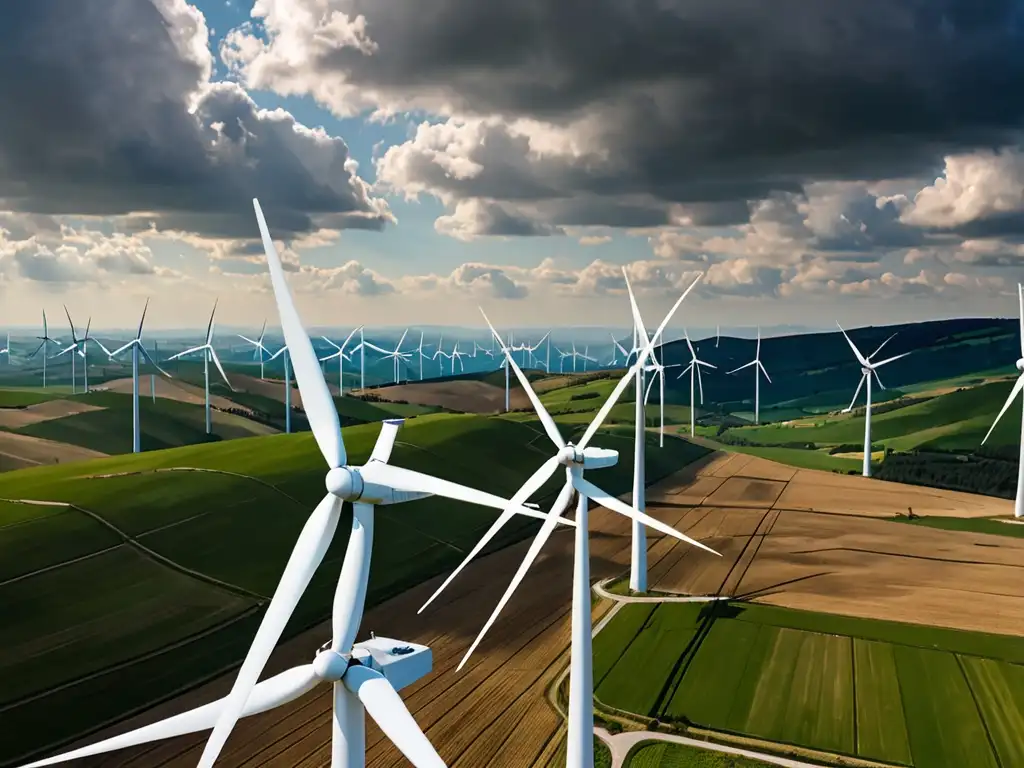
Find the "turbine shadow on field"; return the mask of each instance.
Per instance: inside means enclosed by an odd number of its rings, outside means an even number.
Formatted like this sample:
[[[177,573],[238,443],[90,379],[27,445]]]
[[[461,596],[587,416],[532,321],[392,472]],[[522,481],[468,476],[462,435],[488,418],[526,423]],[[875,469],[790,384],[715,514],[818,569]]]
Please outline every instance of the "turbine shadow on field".
[[[764,586],[749,592],[739,594],[734,596],[732,600],[749,600],[755,597],[763,597],[774,594],[779,594],[783,591],[779,588],[825,576],[833,575],[835,571],[825,571],[818,573],[810,574]]]

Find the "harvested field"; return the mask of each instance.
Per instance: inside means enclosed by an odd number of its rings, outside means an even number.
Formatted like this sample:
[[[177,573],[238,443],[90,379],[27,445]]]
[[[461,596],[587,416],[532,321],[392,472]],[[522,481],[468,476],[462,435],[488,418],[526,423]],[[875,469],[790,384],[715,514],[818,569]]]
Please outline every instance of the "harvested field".
[[[373,394],[387,401],[403,401],[420,405],[436,406],[457,411],[473,413],[491,413],[504,409],[505,392],[503,387],[498,387],[483,381],[472,379],[435,382],[426,381],[378,388],[372,390]],[[517,386],[510,390],[510,402],[511,408],[529,407],[529,401],[523,390]]]
[[[155,379],[156,397],[196,405],[203,405],[205,401],[204,388],[175,379],[169,379],[158,374]],[[106,382],[94,388],[124,394],[131,394],[133,386],[131,377]],[[211,406],[222,409],[241,407],[227,398],[211,393]],[[140,397],[150,396],[150,376],[140,372],[139,381]],[[237,379],[247,378],[233,373],[229,378],[235,387],[239,386]],[[213,372],[210,381],[219,380],[219,375]],[[283,390],[283,385],[277,388]]]
[[[6,471],[44,464],[65,463],[103,457],[107,454],[79,446],[27,435],[5,432],[0,432],[0,469]]]
[[[1008,512],[1008,502],[785,467],[749,456],[717,454],[649,489],[648,512],[723,552],[719,559],[658,535],[649,535],[650,588],[683,592],[747,594],[759,602],[858,616],[1016,634],[1024,623],[1024,542],[1007,537],[909,527],[882,520],[851,517],[851,498],[861,491],[894,488],[892,495],[876,494],[873,516],[893,516],[910,504],[918,512],[930,507],[971,516],[987,505],[992,514]],[[370,632],[430,644],[434,655],[434,673],[402,692],[408,706],[449,765],[470,768],[477,765],[511,768],[547,763],[561,739],[560,725],[544,697],[545,687],[564,666],[568,644],[572,533],[557,531],[490,633],[462,673],[454,670],[530,544],[523,542],[472,564],[441,599],[418,617],[416,611],[444,577],[435,578],[366,613],[361,638]],[[225,766],[319,767],[327,763],[330,737],[329,690],[325,687],[282,709],[240,722],[221,757]],[[591,576],[595,579],[621,574],[629,561],[629,521],[601,510],[592,513]],[[95,766],[188,766],[196,763],[205,739],[202,734],[143,747],[91,763]],[[747,507],[721,507],[708,500],[730,478],[786,484],[775,501],[763,497]],[[179,711],[227,693],[233,673],[106,731],[107,736]],[[326,624],[285,644],[273,658],[266,675],[308,660],[330,631]],[[367,767],[402,766],[405,762],[372,724],[367,733]],[[794,487],[828,515],[782,508]],[[865,745],[899,743],[901,733],[876,730],[859,738]],[[824,741],[850,739],[846,732],[834,734],[823,725],[810,724]],[[826,504],[813,496],[815,482]],[[798,717],[792,727],[805,727]]]
[[[36,423],[103,409],[84,402],[65,400],[52,400],[21,408],[0,408],[0,428],[7,429],[16,429]]]

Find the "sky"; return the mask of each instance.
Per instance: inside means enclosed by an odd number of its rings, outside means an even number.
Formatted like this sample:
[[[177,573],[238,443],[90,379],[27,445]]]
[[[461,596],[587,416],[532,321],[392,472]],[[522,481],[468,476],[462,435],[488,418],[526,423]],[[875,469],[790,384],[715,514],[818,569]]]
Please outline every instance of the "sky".
[[[623,268],[652,327],[687,285],[701,278],[674,325],[835,327],[1014,313],[1024,251],[1024,0],[713,0],[256,0],[33,0],[0,8],[0,325],[25,326],[70,310],[78,324],[110,329],[131,326],[149,297],[147,328],[204,327],[215,299],[220,323],[253,328],[276,316],[251,200],[259,197],[304,322],[312,326],[480,325],[479,305],[498,326],[627,326],[630,318]]]

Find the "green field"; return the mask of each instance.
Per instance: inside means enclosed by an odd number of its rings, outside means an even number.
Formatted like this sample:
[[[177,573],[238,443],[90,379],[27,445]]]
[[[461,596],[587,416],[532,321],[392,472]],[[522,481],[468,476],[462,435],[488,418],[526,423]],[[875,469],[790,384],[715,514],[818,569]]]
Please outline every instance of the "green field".
[[[298,533],[323,491],[325,465],[309,433],[234,440],[5,473],[0,480],[0,604],[4,607],[0,635],[5,650],[0,665],[1,764],[16,764],[219,674],[242,658]],[[391,463],[467,483],[509,497],[546,457],[528,445],[545,440],[537,423],[438,413],[409,421],[400,434]],[[375,548],[367,600],[369,607],[454,566],[493,520],[497,512],[434,498],[407,506],[378,508],[375,534],[389,546]],[[344,522],[286,631],[288,637],[327,618],[349,526]],[[704,454],[705,449],[674,439],[659,451],[649,438],[648,478],[651,483]],[[350,462],[365,462],[380,429],[375,423],[344,429]],[[625,493],[631,485],[631,463],[623,462],[595,477],[611,493]],[[506,528],[490,549],[506,545],[536,531],[536,522],[522,517]],[[631,429],[604,432],[595,442],[631,455]],[[542,503],[550,499],[559,485],[554,480],[534,498]],[[10,500],[44,500],[57,505],[14,504]]]
[[[911,519],[904,517],[892,518],[897,522],[923,526],[932,528],[1016,537],[1024,537],[1024,524],[1007,522],[1002,519],[977,518],[936,517],[924,516]]]
[[[627,757],[624,768],[763,768],[772,764],[761,761],[685,745],[660,741],[642,742],[632,749]]]
[[[595,696],[603,705],[668,722],[699,726],[781,744],[923,768],[954,766],[1010,766],[1024,763],[1024,638],[968,632],[791,610],[755,604],[696,604],[665,603],[625,605],[594,641]]]

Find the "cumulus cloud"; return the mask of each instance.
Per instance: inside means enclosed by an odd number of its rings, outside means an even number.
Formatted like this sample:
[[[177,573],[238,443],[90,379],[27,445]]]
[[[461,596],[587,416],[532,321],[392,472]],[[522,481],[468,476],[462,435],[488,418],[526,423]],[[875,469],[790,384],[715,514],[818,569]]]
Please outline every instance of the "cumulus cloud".
[[[589,199],[593,203],[634,196],[633,218],[688,218],[695,225],[738,222],[743,210],[735,202],[760,199],[779,191],[795,192],[814,180],[901,178],[927,172],[951,151],[1012,143],[1024,112],[1024,102],[1006,96],[1024,86],[1018,3],[979,5],[968,0],[889,0],[751,3],[679,1],[630,3],[598,0],[583,10],[556,0],[501,1],[439,0],[427,15],[411,0],[257,0],[252,23],[228,35],[221,54],[245,84],[286,94],[308,94],[340,116],[373,109],[385,115],[414,109],[446,119],[422,125],[410,141],[379,158],[379,174],[401,189],[433,193],[450,205],[467,198],[504,201]],[[538,220],[552,227],[570,223],[540,209]],[[695,206],[689,215],[673,206]]]
[[[284,110],[260,110],[237,83],[210,82],[213,62],[203,15],[184,0],[36,0],[9,8],[0,35],[0,98],[7,107],[0,116],[0,207],[35,214],[77,214],[130,217],[128,231],[155,228],[224,237],[253,238],[256,234],[250,199],[259,197],[275,235],[290,237],[328,227],[380,228],[393,218],[384,202],[370,193],[342,139],[302,125]]]

